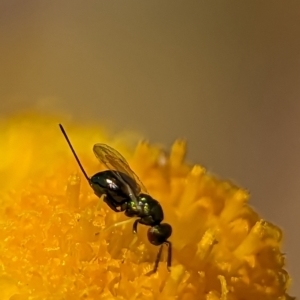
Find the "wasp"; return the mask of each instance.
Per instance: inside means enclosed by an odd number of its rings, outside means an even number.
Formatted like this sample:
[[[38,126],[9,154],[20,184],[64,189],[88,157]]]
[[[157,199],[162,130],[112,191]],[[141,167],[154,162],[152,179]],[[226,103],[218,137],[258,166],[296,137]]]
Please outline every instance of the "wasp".
[[[133,172],[125,158],[115,149],[103,143],[94,144],[93,151],[98,160],[107,168],[107,170],[99,172],[91,177],[87,175],[62,125],[58,124],[84,176],[95,193],[99,198],[103,197],[104,202],[115,212],[123,212],[127,217],[136,218],[133,224],[132,232],[136,235],[138,224],[142,224],[150,227],[147,232],[147,236],[150,243],[156,246],[160,246],[153,269],[153,274],[157,271],[162,252],[163,245],[168,246],[167,265],[168,271],[170,271],[172,256],[172,244],[168,239],[172,233],[172,228],[170,224],[166,223],[162,223],[164,219],[164,215],[162,207],[159,202],[151,197],[137,175]]]

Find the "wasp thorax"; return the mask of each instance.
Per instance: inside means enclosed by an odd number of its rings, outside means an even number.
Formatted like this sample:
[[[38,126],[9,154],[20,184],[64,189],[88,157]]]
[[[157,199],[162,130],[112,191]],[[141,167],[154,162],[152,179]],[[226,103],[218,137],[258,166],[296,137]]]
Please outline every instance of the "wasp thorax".
[[[172,228],[169,224],[165,223],[161,223],[161,224],[153,226],[154,227],[149,228],[147,235],[150,242],[151,243],[154,245],[160,245],[166,242],[169,237],[171,236],[172,232]]]

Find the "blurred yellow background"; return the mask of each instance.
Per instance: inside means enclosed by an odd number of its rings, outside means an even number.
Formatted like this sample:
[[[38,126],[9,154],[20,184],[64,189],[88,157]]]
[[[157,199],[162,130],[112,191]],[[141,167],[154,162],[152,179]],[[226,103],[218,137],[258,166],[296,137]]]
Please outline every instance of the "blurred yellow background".
[[[300,296],[300,241],[299,237],[300,221],[300,141],[299,137],[300,119],[300,1],[176,1],[172,0],[132,1],[99,0],[95,1],[12,1],[0,0],[0,112],[2,116],[29,108],[43,111],[64,113],[83,122],[89,120],[103,122],[117,131],[132,130],[142,134],[153,142],[161,142],[169,146],[176,137],[187,138],[189,146],[189,159],[205,165],[208,169],[224,178],[230,178],[251,191],[253,206],[267,219],[282,227],[285,233],[285,251],[287,255],[287,265],[294,281],[290,294]]]

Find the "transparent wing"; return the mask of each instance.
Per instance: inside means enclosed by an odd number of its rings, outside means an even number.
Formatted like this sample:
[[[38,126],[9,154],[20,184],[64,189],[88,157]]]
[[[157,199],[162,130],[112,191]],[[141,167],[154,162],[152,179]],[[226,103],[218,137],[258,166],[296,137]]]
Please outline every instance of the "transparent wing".
[[[136,194],[139,194],[141,192],[149,194],[143,184],[138,177],[132,170],[126,160],[118,151],[107,145],[99,143],[94,145],[93,149],[94,153],[100,162],[104,164],[108,169],[112,171],[116,171],[115,174],[119,180],[125,184],[128,188],[128,194],[131,198],[137,205]],[[131,180],[129,180],[124,176],[122,176],[122,173],[127,175]],[[131,183],[134,182],[135,186]]]

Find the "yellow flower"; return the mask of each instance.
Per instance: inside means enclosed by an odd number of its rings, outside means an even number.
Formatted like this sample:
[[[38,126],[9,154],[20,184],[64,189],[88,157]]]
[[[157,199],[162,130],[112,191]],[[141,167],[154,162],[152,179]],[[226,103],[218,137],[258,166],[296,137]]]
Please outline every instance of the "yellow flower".
[[[184,141],[175,141],[168,154],[159,146],[141,142],[133,150],[130,134],[126,138],[112,139],[100,126],[94,125],[79,126],[61,119],[30,114],[12,117],[0,123],[1,136],[0,195],[1,199],[0,236],[0,300],[55,299],[185,299],[227,300],[294,299],[286,293],[290,279],[284,268],[284,257],[280,250],[282,233],[279,228],[264,220],[248,205],[249,193],[239,187],[208,174],[202,166],[189,164],[185,161],[186,145]],[[165,221],[172,225],[173,258],[171,272],[166,271],[166,248],[156,274],[149,276],[144,275],[152,269],[158,249],[149,243],[146,237],[147,226],[140,226],[137,241],[132,234],[132,222],[119,226],[112,225],[127,219],[124,215],[112,212],[102,200],[96,197],[81,173],[58,127],[58,122],[63,122],[75,149],[86,171],[90,176],[104,169],[91,152],[93,144],[100,142],[109,144],[123,154],[154,198],[161,202],[165,215]]]

